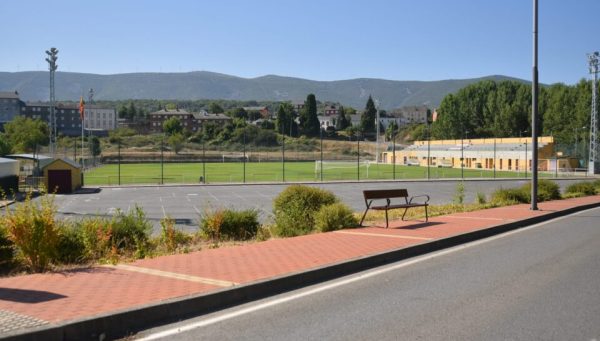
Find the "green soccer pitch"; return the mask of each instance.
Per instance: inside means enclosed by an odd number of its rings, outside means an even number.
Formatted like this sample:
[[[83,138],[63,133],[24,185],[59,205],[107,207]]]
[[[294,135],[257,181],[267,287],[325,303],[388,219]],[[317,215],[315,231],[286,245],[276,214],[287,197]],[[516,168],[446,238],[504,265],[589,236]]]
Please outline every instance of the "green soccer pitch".
[[[204,177],[205,183],[275,182],[290,181],[321,181],[321,171],[316,169],[314,160],[303,162],[285,162],[285,168],[281,162],[249,162],[245,163],[239,162],[211,163],[164,163],[162,169],[160,163],[120,164],[120,184],[171,184],[200,183],[200,177]],[[427,167],[395,165],[395,175],[393,165],[387,164],[370,164],[368,168],[365,164],[361,164],[358,171],[356,165],[351,162],[345,162],[339,165],[326,165],[323,170],[322,181],[356,180],[427,179]],[[84,173],[84,185],[119,185],[118,165],[114,164],[100,166],[89,170]],[[430,179],[449,178],[461,178],[461,169],[451,168],[438,168],[430,167]],[[493,171],[477,169],[464,169],[464,178],[493,178]],[[496,178],[506,178],[525,177],[524,172],[518,172],[496,171]]]

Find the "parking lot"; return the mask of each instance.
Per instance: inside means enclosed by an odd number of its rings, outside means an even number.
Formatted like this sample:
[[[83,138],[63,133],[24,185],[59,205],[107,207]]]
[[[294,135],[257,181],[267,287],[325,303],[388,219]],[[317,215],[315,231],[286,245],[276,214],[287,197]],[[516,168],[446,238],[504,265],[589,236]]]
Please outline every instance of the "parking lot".
[[[259,219],[264,223],[272,220],[272,201],[288,184],[253,184],[251,185],[197,185],[130,187],[104,187],[94,191],[84,191],[80,194],[57,195],[56,200],[59,216],[69,219],[78,219],[88,216],[100,216],[111,217],[117,210],[128,211],[137,205],[143,209],[147,216],[153,223],[157,232],[160,227],[159,221],[168,215],[175,220],[178,227],[191,232],[198,228],[199,217],[207,210],[219,208],[246,209],[256,209],[259,213]],[[355,211],[365,210],[362,191],[366,189],[407,188],[410,195],[428,194],[431,198],[430,204],[442,204],[452,202],[459,180],[444,180],[442,181],[411,181],[322,183],[308,184],[331,191]],[[469,203],[475,200],[477,193],[491,194],[494,190],[501,187],[506,188],[519,186],[530,180],[465,180],[465,202]],[[569,179],[567,180],[556,180],[563,188],[572,182],[581,180]]]

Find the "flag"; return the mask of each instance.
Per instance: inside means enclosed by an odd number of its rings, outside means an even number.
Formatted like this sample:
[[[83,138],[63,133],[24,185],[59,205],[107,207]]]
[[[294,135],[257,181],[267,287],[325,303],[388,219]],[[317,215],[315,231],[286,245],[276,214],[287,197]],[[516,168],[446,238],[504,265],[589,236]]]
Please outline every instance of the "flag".
[[[83,123],[84,118],[85,104],[85,103],[82,96],[80,98],[79,108],[80,118]]]

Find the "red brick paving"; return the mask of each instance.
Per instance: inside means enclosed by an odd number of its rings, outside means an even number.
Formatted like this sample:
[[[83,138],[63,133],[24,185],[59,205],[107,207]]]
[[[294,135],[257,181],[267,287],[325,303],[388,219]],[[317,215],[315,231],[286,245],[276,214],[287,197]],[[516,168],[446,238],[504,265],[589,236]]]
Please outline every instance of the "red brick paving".
[[[199,252],[161,257],[136,261],[133,266],[207,278],[236,282],[241,284],[302,271],[360,257],[422,243],[427,241],[399,237],[443,238],[530,217],[546,214],[571,207],[600,201],[600,196],[589,197],[540,203],[538,212],[529,210],[529,205],[518,205],[430,218],[429,222],[391,220],[390,228],[372,227],[348,230],[348,233],[324,233],[285,239],[273,239],[265,242],[203,250]],[[62,322],[144,305],[178,297],[214,291],[222,288],[211,285],[105,267],[94,267],[89,269],[60,273],[35,274],[5,278],[0,278],[0,309],[52,322]]]

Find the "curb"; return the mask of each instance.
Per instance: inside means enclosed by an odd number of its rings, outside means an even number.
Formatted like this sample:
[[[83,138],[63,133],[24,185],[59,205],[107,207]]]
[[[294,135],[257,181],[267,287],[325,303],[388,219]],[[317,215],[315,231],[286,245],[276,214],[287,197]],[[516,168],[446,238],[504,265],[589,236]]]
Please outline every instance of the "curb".
[[[588,209],[600,207],[600,202],[567,208],[563,210],[470,232],[412,246],[379,253],[308,270],[259,281],[228,289],[224,289],[207,294],[201,294],[169,300],[136,308],[50,326],[45,326],[1,336],[1,340],[101,340],[125,337],[151,327],[178,321],[183,319],[208,313],[293,290],[391,263],[489,237]]]

